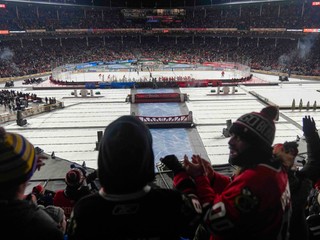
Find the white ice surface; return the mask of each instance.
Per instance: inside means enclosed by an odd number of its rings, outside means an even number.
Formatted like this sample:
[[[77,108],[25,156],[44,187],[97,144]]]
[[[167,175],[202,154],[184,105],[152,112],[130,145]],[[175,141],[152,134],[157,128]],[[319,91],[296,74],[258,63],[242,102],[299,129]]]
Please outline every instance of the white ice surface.
[[[212,164],[222,164],[228,162],[228,138],[223,137],[222,131],[226,126],[226,120],[230,119],[234,121],[243,114],[253,111],[259,111],[264,107],[263,103],[251,94],[253,92],[281,107],[288,107],[288,110],[281,110],[279,120],[276,124],[276,135],[274,143],[295,140],[297,135],[302,136],[302,119],[306,114],[314,117],[316,124],[320,126],[320,110],[290,110],[294,98],[297,107],[302,100],[304,107],[309,101],[311,108],[315,101],[320,103],[319,93],[320,83],[316,81],[289,78],[289,81],[273,86],[237,86],[235,94],[214,94],[210,90],[218,91],[215,87],[199,88],[181,88],[180,92],[188,94],[190,100],[186,104],[189,110],[193,112],[194,121],[197,125],[197,129]],[[7,131],[17,132],[22,134],[30,140],[34,145],[38,146],[48,153],[54,151],[55,155],[81,164],[84,160],[88,167],[97,168],[97,153],[95,149],[97,138],[97,131],[103,131],[107,125],[121,115],[130,114],[130,103],[125,102],[125,98],[130,94],[130,89],[97,89],[92,91],[98,91],[102,94],[94,98],[75,97],[71,95],[72,90],[33,90],[30,86],[15,82],[15,90],[34,93],[41,97],[53,97],[64,103],[65,108],[27,118],[27,125],[21,127],[17,125],[15,121],[3,124]],[[221,78],[220,72],[204,72],[199,73],[195,72],[191,74],[205,78]],[[254,76],[265,81],[280,83],[277,76],[254,74]],[[173,72],[164,72],[163,75],[170,76]],[[224,77],[233,76],[234,73],[227,73]],[[0,89],[4,89],[4,84],[0,84]],[[84,80],[90,77],[82,75]],[[81,75],[77,75],[76,80],[80,79]],[[176,74],[188,74],[184,72]],[[0,112],[4,111],[1,106]],[[118,75],[123,76],[124,72]]]

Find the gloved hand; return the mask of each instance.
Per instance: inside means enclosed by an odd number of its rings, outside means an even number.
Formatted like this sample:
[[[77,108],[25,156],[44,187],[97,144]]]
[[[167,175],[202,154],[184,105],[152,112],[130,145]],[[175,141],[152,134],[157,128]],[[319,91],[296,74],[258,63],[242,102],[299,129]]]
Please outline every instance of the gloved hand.
[[[308,158],[304,167],[300,170],[302,174],[303,174],[313,181],[313,182],[318,181],[316,180],[320,178],[320,139],[316,126],[314,119],[309,116],[305,116],[303,119],[303,131],[306,139],[307,147],[307,154]]]
[[[89,184],[95,180],[96,180],[98,176],[97,175],[97,170],[94,170],[92,173],[88,174],[86,178],[87,184]]]
[[[314,136],[315,133],[317,133],[317,130],[316,125],[314,119],[309,116],[305,116],[303,119],[303,131],[306,138]]]
[[[168,169],[172,170],[174,174],[178,173],[179,172],[184,170],[184,169],[181,163],[175,155],[168,155],[163,158],[160,158],[160,160]]]

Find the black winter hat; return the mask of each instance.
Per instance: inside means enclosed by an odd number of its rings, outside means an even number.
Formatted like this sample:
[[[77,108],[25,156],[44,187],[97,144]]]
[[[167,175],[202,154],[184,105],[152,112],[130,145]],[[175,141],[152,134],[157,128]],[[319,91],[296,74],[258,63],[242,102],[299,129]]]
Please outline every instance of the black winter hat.
[[[230,129],[230,133],[236,134],[256,146],[267,146],[271,147],[273,143],[275,135],[275,125],[274,121],[278,119],[279,114],[277,106],[271,106],[271,105],[262,109],[261,112],[253,112],[243,115],[235,121],[232,125]]]
[[[135,192],[140,190],[148,183],[154,180],[155,176],[154,161],[154,155],[152,145],[152,136],[148,127],[137,117],[129,115],[125,115],[120,117],[108,125],[105,130],[99,146],[98,161],[98,177],[101,185],[107,193],[116,194],[126,194]]]

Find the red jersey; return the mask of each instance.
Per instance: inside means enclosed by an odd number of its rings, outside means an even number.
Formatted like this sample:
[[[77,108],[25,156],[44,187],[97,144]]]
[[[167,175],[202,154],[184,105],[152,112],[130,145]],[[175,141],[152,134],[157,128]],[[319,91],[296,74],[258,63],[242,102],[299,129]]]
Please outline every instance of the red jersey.
[[[53,205],[61,207],[63,209],[67,219],[69,219],[71,213],[75,204],[75,201],[71,199],[67,198],[64,192],[64,190],[59,190],[57,191],[56,192],[53,201]]]
[[[212,186],[207,176],[199,176],[195,178],[197,194],[205,212],[204,225],[210,229],[211,235],[211,239],[217,240],[236,239],[266,239],[271,240],[282,239],[286,239],[289,219],[291,211],[291,203],[289,185],[287,174],[285,170],[280,167],[275,168],[265,164],[260,164],[252,169],[248,169],[235,177],[232,181],[227,177],[215,172],[215,178]],[[174,178],[174,184],[178,185],[184,181],[189,176],[184,172],[180,172]]]

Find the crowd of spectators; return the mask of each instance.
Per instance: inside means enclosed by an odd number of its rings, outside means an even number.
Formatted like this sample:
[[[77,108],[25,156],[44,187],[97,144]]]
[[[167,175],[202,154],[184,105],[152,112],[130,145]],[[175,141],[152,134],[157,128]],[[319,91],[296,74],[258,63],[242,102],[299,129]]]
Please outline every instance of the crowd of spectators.
[[[319,38],[316,33],[304,34],[292,38],[289,36],[271,37],[267,31],[258,37],[255,31],[245,34],[246,30],[253,28],[301,29],[306,28],[319,28],[319,18],[318,9],[311,5],[311,1],[287,1],[283,3],[277,2],[268,4],[262,3],[219,7],[187,8],[186,15],[180,23],[149,23],[129,20],[124,18],[119,8],[110,8],[66,7],[50,6],[38,4],[26,4],[8,3],[6,9],[0,9],[0,29],[15,31],[30,31],[21,35],[26,37],[6,40],[6,36],[2,34],[3,40],[0,46],[0,78],[22,76],[50,71],[54,68],[69,63],[78,63],[92,61],[107,61],[137,59],[144,57],[158,59],[168,62],[174,60],[184,60],[191,63],[200,63],[208,61],[229,61],[246,63],[253,69],[276,71],[302,75],[319,75],[320,70],[319,45]],[[129,28],[145,28],[147,23],[147,29],[168,27],[178,29],[188,28],[193,29],[197,28],[236,29],[237,35],[232,35],[232,31],[216,34],[186,33],[182,36],[178,35],[165,34],[158,35],[147,33],[143,35],[136,34]],[[58,29],[88,29],[77,36],[57,33]],[[102,28],[114,29],[119,28],[123,30],[100,34],[93,30]],[[40,30],[51,33],[50,37],[28,30]],[[285,33],[298,34],[293,31]]]
[[[0,106],[3,106],[5,110],[13,111],[14,110],[21,110],[21,108],[29,107],[28,106],[29,102],[38,101],[39,101],[39,99],[36,94],[33,94],[25,93],[13,90],[1,90],[0,95]]]
[[[32,239],[54,239],[91,239],[103,236],[115,239],[168,239],[209,240],[218,239],[225,240],[243,237],[247,239],[286,240],[304,239],[309,240],[317,239],[315,230],[320,224],[320,215],[316,209],[309,215],[308,195],[311,189],[318,190],[320,159],[320,140],[314,119],[309,116],[303,118],[303,131],[307,144],[307,160],[302,168],[298,168],[294,160],[298,152],[298,142],[294,142],[272,145],[276,130],[274,122],[279,114],[277,106],[267,106],[259,112],[252,112],[242,115],[231,125],[229,142],[230,154],[230,164],[236,169],[231,176],[226,176],[214,170],[210,162],[195,154],[189,160],[187,155],[181,163],[174,154],[165,156],[159,160],[173,173],[173,185],[167,189],[154,185],[155,175],[154,156],[152,148],[152,136],[148,127],[135,116],[122,116],[112,122],[106,127],[98,147],[97,169],[88,175],[84,165],[71,165],[71,169],[67,170],[65,180],[66,188],[48,193],[42,185],[35,186],[30,194],[25,195],[26,186],[33,173],[45,164],[46,157],[21,135],[9,132],[0,127],[0,176],[0,212],[5,218],[0,222],[6,226],[1,234],[19,237],[32,237]],[[16,222],[15,227],[20,231],[12,231],[10,223],[11,218]],[[261,125],[266,127],[261,132]],[[319,197],[311,191],[311,195]]]
[[[18,110],[22,110],[22,111],[31,106],[34,106],[40,104],[56,104],[56,98],[52,97],[47,98],[49,97],[41,98],[36,95],[37,94],[31,93],[26,93],[14,90],[12,90],[4,89],[0,91],[0,103],[1,111],[12,113],[18,111]]]
[[[287,1],[283,2],[247,4],[237,4],[226,6],[210,6],[199,8],[185,8],[186,12],[184,16],[178,15],[182,21],[157,21],[147,22],[146,19],[126,18],[121,11],[124,8],[110,8],[106,7],[102,8],[89,6],[69,6],[49,5],[45,4],[41,5],[19,4],[7,4],[7,8],[1,9],[0,29],[16,30],[15,31],[30,29],[44,29],[49,31],[53,31],[57,29],[76,29],[129,28],[145,28],[143,29],[170,27],[175,28],[237,28],[241,29],[258,28],[318,28],[319,16],[316,9],[311,4],[312,1]]]
[[[303,232],[309,226],[306,218],[301,219],[306,225],[296,224],[294,229],[287,224],[299,218],[290,218],[290,207],[297,215],[301,212],[300,206],[305,206],[306,195],[297,190],[295,183],[310,180],[310,189],[319,177],[318,165],[319,159],[319,137],[313,119],[305,118],[303,131],[308,143],[308,161],[301,172],[291,172],[292,165],[286,166],[282,155],[275,156],[273,142],[275,131],[274,120],[278,114],[270,108],[265,108],[258,112],[248,113],[237,119],[230,129],[230,162],[238,167],[231,179],[214,171],[206,160],[195,154],[191,160],[185,157],[183,166],[172,154],[161,160],[174,174],[174,189],[155,189],[149,183],[154,180],[154,158],[152,148],[152,137],[147,127],[133,116],[122,116],[106,127],[99,149],[98,162],[98,176],[101,186],[90,193],[85,183],[88,178],[81,168],[74,168],[66,173],[66,188],[53,193],[49,202],[40,197],[44,190],[40,187],[34,189],[35,201],[32,195],[24,195],[29,180],[36,169],[40,170],[44,158],[37,154],[32,144],[21,135],[8,132],[0,127],[0,209],[4,236],[16,238],[49,239],[62,239],[66,233],[70,239],[89,239],[101,237],[136,238],[178,239],[182,237],[205,239],[232,239],[240,237],[252,239],[293,239],[298,236],[291,233],[301,231],[302,239],[309,239],[308,232]],[[9,77],[48,72],[63,64],[93,61],[106,61],[151,58],[166,62],[181,60],[191,63],[222,61],[246,62],[251,68],[305,75],[320,75],[319,40],[311,35],[301,39],[279,39],[271,38],[192,36],[186,37],[124,36],[79,38],[23,39],[1,42],[0,55],[0,77]],[[188,8],[184,21],[170,24],[171,27],[232,27],[245,29],[255,27],[314,28],[320,21],[306,1],[293,4],[260,4],[217,9]],[[29,29],[45,29],[51,31],[61,28],[121,28],[144,27],[146,23],[139,23],[124,20],[119,10],[106,9],[102,10],[75,8],[48,8],[44,6],[9,5],[1,14],[0,29],[22,30]],[[21,100],[28,100],[37,96],[25,96],[15,91],[1,90],[0,99],[4,106],[19,105]],[[196,226],[203,227],[202,235],[196,235]],[[269,129],[265,132],[258,130],[261,123]],[[163,23],[157,23],[155,27],[168,27]],[[246,120],[256,118],[255,124]],[[70,219],[69,227],[65,219]],[[283,147],[285,154],[290,153]],[[294,198],[298,195],[304,199]],[[162,219],[163,214],[167,222]]]
[[[70,38],[64,39],[22,40],[22,46],[19,40],[5,41],[0,48],[0,70],[0,78],[7,77],[22,76],[37,73],[49,72],[59,66],[67,64],[94,61],[98,61],[109,62],[117,60],[130,60],[144,58],[149,58],[161,60],[165,62],[169,62],[175,60],[179,60],[190,63],[217,62],[239,62],[249,66],[253,69],[287,73],[289,68],[291,74],[315,76],[320,73],[319,41],[316,37],[311,36],[307,38],[298,40],[284,39],[229,38],[199,37],[178,38],[170,37],[159,37],[146,36],[139,39],[138,37],[112,37],[108,38],[96,37],[85,39]]]

